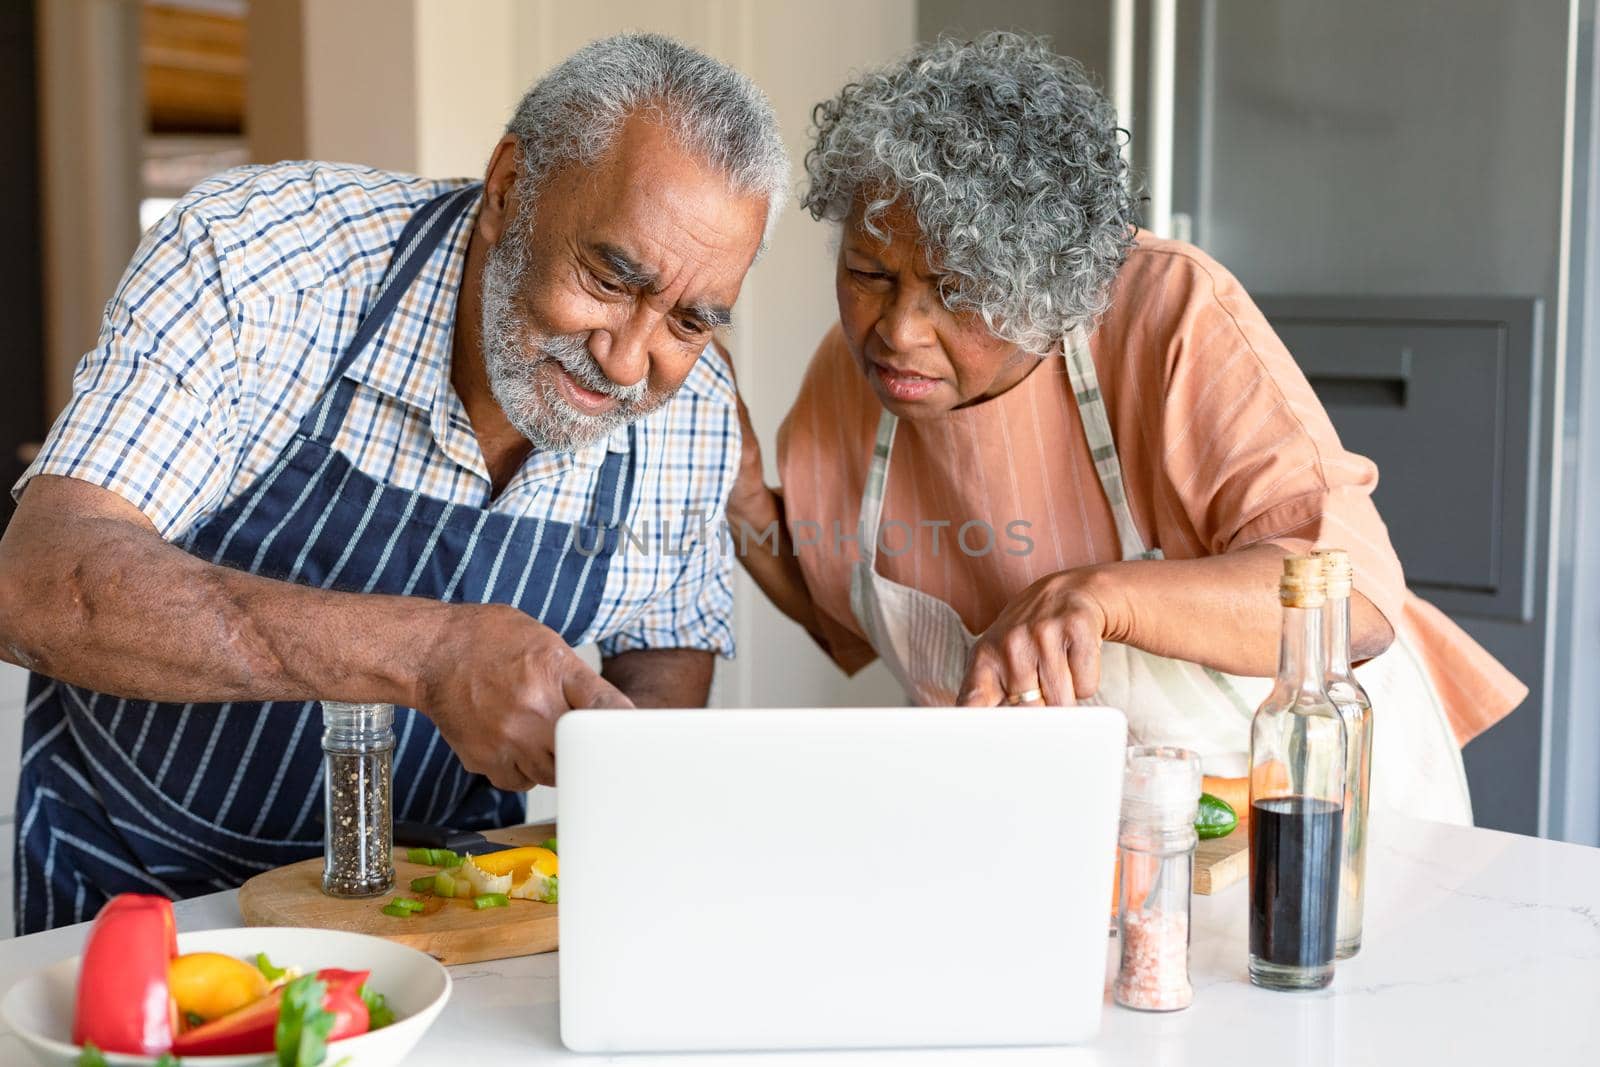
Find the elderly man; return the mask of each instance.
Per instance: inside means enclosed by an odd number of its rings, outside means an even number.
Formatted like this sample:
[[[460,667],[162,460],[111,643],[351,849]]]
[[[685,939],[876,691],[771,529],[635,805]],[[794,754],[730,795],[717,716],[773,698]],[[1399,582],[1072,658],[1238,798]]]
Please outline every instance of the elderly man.
[[[554,780],[553,722],[572,706],[703,704],[715,653],[731,654],[729,558],[684,515],[716,524],[739,463],[734,389],[721,360],[700,358],[729,313],[786,193],[788,163],[766,98],[741,74],[662,36],[622,35],[588,45],[528,91],[477,185],[312,162],[243,168],[208,179],[145,238],[107,310],[98,345],[78,367],[74,398],[15,491],[21,505],[0,547],[0,655],[31,669],[17,836],[17,928],[21,933],[88,918],[115,891],[202,894],[319,850],[323,831],[316,699],[397,704],[394,817],[479,829],[522,821],[524,789]],[[592,640],[604,659],[597,676],[572,649]]]

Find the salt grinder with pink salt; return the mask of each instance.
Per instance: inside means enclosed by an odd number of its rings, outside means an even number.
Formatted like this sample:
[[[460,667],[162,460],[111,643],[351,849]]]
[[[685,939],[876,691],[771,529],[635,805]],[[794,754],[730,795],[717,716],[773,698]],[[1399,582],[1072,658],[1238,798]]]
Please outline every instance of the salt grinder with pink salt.
[[[1127,750],[1119,837],[1120,875],[1118,894],[1118,925],[1120,937],[1120,964],[1112,993],[1119,1004],[1138,1010],[1167,1011],[1188,1008],[1194,998],[1188,968],[1190,904],[1194,852],[1198,839],[1194,826],[1203,779],[1198,755],[1186,749],[1160,746],[1134,746]]]

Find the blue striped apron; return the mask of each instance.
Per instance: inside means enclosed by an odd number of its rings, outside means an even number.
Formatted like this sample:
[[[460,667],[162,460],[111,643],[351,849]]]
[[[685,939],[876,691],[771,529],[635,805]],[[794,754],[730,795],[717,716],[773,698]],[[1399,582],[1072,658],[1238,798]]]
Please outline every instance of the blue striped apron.
[[[323,827],[320,715],[314,702],[158,703],[112,696],[34,673],[25,718],[16,846],[15,907],[18,934],[89,919],[110,895],[123,891],[156,892],[182,898],[236,886],[257,872],[319,854]],[[317,588],[515,605],[577,645],[594,621],[633,485],[635,439],[626,452],[608,451],[596,475],[588,521],[575,524],[512,516],[396,488],[360,471],[332,445],[356,391],[346,372],[389,317],[427,259],[480,191],[475,185],[440,196],[418,209],[403,231],[374,304],[287,448],[247,490],[180,540],[181,547],[203,560]],[[394,817],[480,829],[523,822],[524,799],[466,771],[428,719],[409,708],[395,709]]]

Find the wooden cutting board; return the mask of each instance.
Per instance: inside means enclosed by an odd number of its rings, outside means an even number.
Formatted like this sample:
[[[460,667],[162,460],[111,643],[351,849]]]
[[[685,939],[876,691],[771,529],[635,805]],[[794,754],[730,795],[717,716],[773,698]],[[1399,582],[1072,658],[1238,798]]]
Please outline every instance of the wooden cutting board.
[[[269,871],[250,879],[239,891],[239,906],[247,926],[298,926],[358,932],[386,938],[431,954],[443,964],[452,965],[549,952],[558,948],[557,905],[513,899],[506,908],[473,910],[470,900],[443,900],[410,893],[410,882],[437,869],[407,862],[404,849],[395,850],[396,890],[378,897],[355,899],[330,898],[320,889],[324,862],[320,857]],[[509,847],[539,844],[557,833],[553,823],[488,831],[484,836]],[[427,902],[426,910],[404,919],[383,915],[381,907],[396,895],[414,896]]]
[[[1242,821],[1234,831],[1225,837],[1200,841],[1196,847],[1193,880],[1193,892],[1203,895],[1210,895],[1246,878],[1248,874],[1248,824]]]

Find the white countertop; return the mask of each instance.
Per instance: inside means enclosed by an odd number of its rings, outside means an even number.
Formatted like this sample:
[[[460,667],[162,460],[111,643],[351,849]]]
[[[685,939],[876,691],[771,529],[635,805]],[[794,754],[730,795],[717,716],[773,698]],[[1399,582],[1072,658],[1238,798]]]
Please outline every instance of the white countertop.
[[[555,954],[456,967],[453,998],[410,1062],[543,1063],[547,1061],[697,1064],[1040,1064],[1289,1065],[1434,1063],[1525,1067],[1600,1061],[1600,850],[1490,831],[1450,827],[1392,816],[1374,818],[1365,947],[1356,959],[1341,964],[1332,988],[1316,993],[1270,993],[1251,987],[1245,978],[1246,910],[1244,885],[1236,885],[1215,897],[1195,897],[1192,968],[1197,997],[1191,1009],[1162,1016],[1133,1012],[1107,1003],[1102,1034],[1092,1046],[1078,1048],[743,1055],[590,1057],[565,1052],[559,1040]],[[86,927],[82,925],[0,943],[0,988],[41,966],[80,951]],[[177,912],[181,931],[240,924],[235,894],[227,892],[180,903]],[[14,1036],[0,1028],[0,1064],[27,1064],[27,1052]]]

